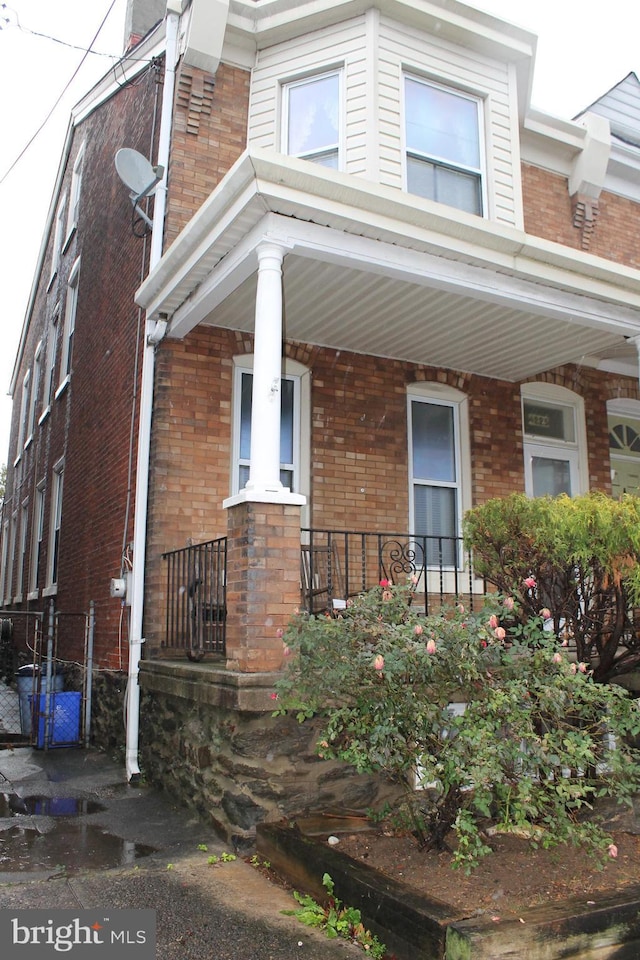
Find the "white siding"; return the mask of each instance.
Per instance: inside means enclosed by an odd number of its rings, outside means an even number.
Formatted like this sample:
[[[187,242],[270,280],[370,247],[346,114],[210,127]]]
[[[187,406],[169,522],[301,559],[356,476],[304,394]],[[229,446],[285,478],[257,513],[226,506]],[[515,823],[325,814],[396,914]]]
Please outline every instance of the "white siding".
[[[259,51],[253,75],[249,117],[249,146],[280,150],[279,110],[281,83],[308,74],[340,66],[343,71],[343,101],[345,110],[343,168],[352,175],[367,177],[388,186],[404,189],[404,135],[402,111],[403,72],[410,71],[480,97],[484,105],[487,214],[489,218],[521,227],[520,162],[514,74],[507,65],[468,48],[463,48],[382,17],[373,9],[365,15]]]

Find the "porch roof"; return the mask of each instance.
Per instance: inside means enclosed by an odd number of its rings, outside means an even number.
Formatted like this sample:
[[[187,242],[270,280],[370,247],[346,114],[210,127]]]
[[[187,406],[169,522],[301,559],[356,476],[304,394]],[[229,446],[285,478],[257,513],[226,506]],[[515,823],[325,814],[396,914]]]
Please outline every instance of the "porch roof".
[[[139,289],[135,298],[151,319],[167,319],[169,337],[182,338],[200,323],[251,332],[254,326],[257,248],[264,239],[281,244],[286,252],[283,269],[285,337],[297,341],[518,381],[566,362],[597,363],[609,357],[637,362],[636,347],[626,341],[640,334],[640,271],[530,235],[513,227],[476,217],[366,180],[283,155],[254,149],[240,158],[180,234]]]

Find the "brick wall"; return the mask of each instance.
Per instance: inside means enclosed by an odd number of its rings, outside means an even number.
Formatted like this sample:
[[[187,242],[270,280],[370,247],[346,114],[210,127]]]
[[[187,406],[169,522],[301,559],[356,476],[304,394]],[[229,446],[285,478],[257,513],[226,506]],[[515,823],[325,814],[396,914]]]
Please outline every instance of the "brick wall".
[[[177,76],[172,154],[170,167],[165,248],[169,245],[204,202],[215,187],[246,147],[250,72],[221,63],[214,78],[200,70],[181,64]]]
[[[162,72],[151,68],[133,84],[123,87],[76,128],[61,190],[69,195],[74,162],[83,141],[85,145],[78,227],[63,249],[57,274],[50,284],[53,239],[50,235],[28,330],[18,383],[32,363],[37,342],[46,339],[50,317],[58,310],[56,387],[58,383],[68,276],[77,258],[81,257],[71,379],[65,389],[52,401],[50,413],[36,428],[34,438],[15,471],[10,467],[10,502],[18,504],[27,496],[30,504],[29,545],[31,541],[36,483],[46,480],[45,525],[38,597],[30,602],[31,609],[42,609],[49,541],[54,464],[64,457],[64,491],[56,607],[61,613],[59,634],[60,654],[71,659],[83,656],[85,617],[91,600],[96,604],[95,654],[98,665],[127,666],[126,616],[121,620],[120,604],[109,597],[110,578],[120,575],[122,548],[132,539],[134,498],[128,499],[132,410],[140,372],[136,367],[139,318],[133,297],[145,269],[147,244],[132,233],[132,210],[127,191],[115,172],[114,155],[119,146],[128,146],[150,154],[157,84]],[[12,443],[14,450],[20,405],[19,392],[14,402]],[[135,428],[134,424],[132,470],[135,479]],[[41,381],[37,409],[41,413],[43,385]]]
[[[524,490],[524,472],[520,385],[488,378],[287,342],[286,355],[306,365],[311,371],[311,526],[322,529],[376,531],[406,531],[408,524],[407,385],[421,381],[436,381],[463,391],[469,399],[473,503]],[[160,553],[227,534],[228,516],[221,503],[229,495],[232,418],[232,356],[253,351],[251,336],[215,328],[199,327],[182,342],[164,341],[158,353],[150,506],[149,595],[161,599],[166,572]],[[634,380],[568,364],[536,379],[568,388],[584,398],[588,443],[589,481],[591,488],[610,492],[610,477],[606,401],[620,396],[638,398],[638,387]],[[155,600],[148,604],[147,636],[159,635],[162,605]]]
[[[583,243],[583,233],[574,223],[574,215],[566,178],[524,163],[522,170],[525,223],[525,229],[528,233],[578,249],[587,249],[589,253],[636,268],[640,267],[640,250],[638,244],[638,225],[640,214],[640,204],[604,191],[597,202],[597,217],[586,247]]]

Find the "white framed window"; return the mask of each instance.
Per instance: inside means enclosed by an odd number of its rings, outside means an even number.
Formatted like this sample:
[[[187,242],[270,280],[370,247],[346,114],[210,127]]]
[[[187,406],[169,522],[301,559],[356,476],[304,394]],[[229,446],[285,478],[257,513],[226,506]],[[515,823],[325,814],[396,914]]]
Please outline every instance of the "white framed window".
[[[77,227],[79,215],[85,148],[86,144],[83,142],[78,151],[73,167],[72,178],[69,199],[65,245],[69,240],[74,231]]]
[[[608,401],[607,407],[612,493],[612,497],[619,498],[624,494],[640,495],[640,402],[628,399]]]
[[[15,460],[16,464],[22,455],[25,444],[30,405],[30,399],[31,379],[32,373],[30,368],[26,373],[22,381],[21,400],[17,440],[16,445]]]
[[[27,419],[27,435],[25,445],[29,444],[33,438],[35,428],[36,416],[36,411],[40,386],[41,376],[43,344],[39,341],[34,354],[33,374],[30,392],[29,409]]]
[[[65,232],[66,211],[67,197],[66,192],[60,200],[57,207],[54,228],[54,234],[52,250],[51,270],[49,284],[53,280],[57,273],[59,266]]]
[[[339,169],[342,137],[342,115],[341,70],[336,70],[285,83],[282,90],[282,149],[285,154],[302,158],[333,169]]]
[[[3,523],[2,536],[2,548],[0,572],[0,603],[10,602],[10,597],[6,597],[8,592],[10,595],[10,585],[8,590],[7,585],[10,581],[9,558],[9,521],[8,519]]]
[[[24,584],[24,573],[27,556],[28,532],[29,511],[28,506],[28,499],[25,499],[21,505],[18,549],[16,579],[16,591],[15,602],[17,603],[22,601],[23,588]]]
[[[50,321],[47,336],[45,367],[44,377],[42,411],[39,419],[39,423],[43,421],[49,413],[54,396],[55,390],[55,381],[59,317],[59,308],[58,306]]]
[[[5,592],[5,603],[12,603],[13,574],[14,570],[17,532],[18,516],[16,510],[11,517],[10,524],[8,530],[8,545],[6,571]]]
[[[71,378],[73,347],[78,299],[78,288],[80,268],[80,261],[78,257],[73,266],[68,281],[67,288],[61,358],[60,359],[60,381],[57,392],[61,391]]]
[[[41,480],[36,489],[32,533],[28,588],[29,594],[29,599],[35,599],[38,595],[39,576],[43,552],[44,520],[45,512],[45,498],[46,488],[45,481]]]
[[[544,383],[528,383],[521,387],[525,481],[525,492],[530,497],[567,495],[576,496],[588,490],[588,477],[586,431],[583,399],[566,388]]]
[[[470,507],[470,469],[468,403],[466,396],[456,389],[435,383],[418,383],[408,387],[408,441],[410,529],[413,535],[427,537],[427,564],[434,566],[460,566],[462,561],[459,543],[463,513]]]
[[[310,484],[310,371],[297,361],[284,359],[281,381],[280,481],[293,492],[309,496]],[[236,494],[245,487],[249,478],[250,458],[253,369],[253,355],[241,355],[234,358],[233,405],[233,439],[231,493]]]
[[[415,76],[406,75],[404,79],[405,142],[406,148],[406,185],[409,192],[482,217],[486,204],[484,198],[484,153],[482,113],[482,103],[479,98],[432,83]]]
[[[60,460],[54,465],[53,474],[50,525],[47,573],[47,593],[53,593],[57,587],[59,567],[59,554],[63,498],[64,460]]]

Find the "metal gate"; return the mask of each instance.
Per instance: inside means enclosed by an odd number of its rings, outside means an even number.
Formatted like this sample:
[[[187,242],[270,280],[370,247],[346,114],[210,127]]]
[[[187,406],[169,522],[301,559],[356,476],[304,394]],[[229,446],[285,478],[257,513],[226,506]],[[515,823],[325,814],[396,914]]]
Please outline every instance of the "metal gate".
[[[90,733],[94,607],[92,602],[89,613],[64,613],[56,611],[53,600],[43,611],[26,611],[0,610],[0,749],[27,745],[42,748],[88,745]],[[82,657],[70,657],[73,638],[76,651],[82,645]]]

